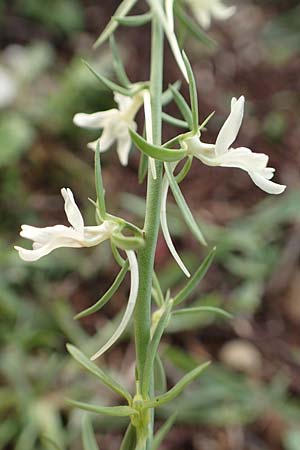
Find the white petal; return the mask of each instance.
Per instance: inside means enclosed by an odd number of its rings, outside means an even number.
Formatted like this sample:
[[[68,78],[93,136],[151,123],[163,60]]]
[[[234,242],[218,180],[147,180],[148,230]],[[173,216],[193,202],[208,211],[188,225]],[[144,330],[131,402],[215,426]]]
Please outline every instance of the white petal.
[[[78,207],[75,202],[74,197],[72,191],[68,188],[66,189],[64,188],[60,190],[65,202],[64,207],[69,222],[73,227],[74,229],[80,233],[83,233],[84,226],[84,222],[82,216]]]
[[[129,262],[130,269],[131,273],[131,286],[129,298],[127,306],[124,315],[120,324],[112,336],[102,348],[91,357],[91,360],[95,360],[99,357],[111,347],[119,338],[122,334],[126,328],[133,314],[136,302],[138,292],[139,282],[139,274],[137,260],[134,252],[131,250],[126,252]]]
[[[249,172],[249,175],[255,184],[261,189],[267,193],[276,195],[280,194],[284,192],[286,188],[286,186],[275,183],[264,177],[259,173],[253,172]]]
[[[236,8],[235,6],[231,6],[229,7],[224,5],[220,2],[219,2],[214,6],[213,4],[212,9],[212,13],[215,18],[219,20],[226,20],[232,16],[236,12]]]
[[[231,111],[228,117],[222,127],[219,133],[216,141],[215,150],[217,156],[226,153],[232,144],[236,139],[238,133],[242,122],[244,111],[244,107],[245,99],[242,95],[237,101],[233,101]]]
[[[174,31],[174,0],[165,0],[165,5],[166,15],[169,27],[172,32]]]
[[[115,129],[115,128],[112,123],[111,126],[107,127],[105,127],[99,141],[100,149],[102,151],[106,151],[114,142],[118,137],[118,134],[116,134]]]
[[[200,8],[196,7],[194,7],[193,10],[196,18],[199,23],[205,30],[209,28],[211,24],[211,16],[209,12],[210,11],[201,10]]]
[[[236,149],[231,149],[226,153],[218,157],[219,165],[223,167],[235,167],[240,168],[247,171],[261,171],[265,169],[268,163],[269,158],[268,155],[261,153],[254,153],[249,149],[245,147],[241,147]]]
[[[127,96],[125,96],[119,93],[115,93],[114,95],[114,99],[118,106],[119,111],[124,112],[125,112],[132,106],[133,100],[131,97]]]
[[[95,226],[88,226],[84,227],[84,238],[83,242],[86,247],[89,247],[97,245],[106,240],[109,239],[114,229],[117,225],[115,223],[108,221],[104,221],[101,225]]]
[[[74,124],[82,128],[97,129],[103,128],[108,121],[113,120],[114,117],[118,116],[119,112],[117,109],[110,109],[112,110],[103,111],[90,114],[78,113],[74,116],[73,120]]]
[[[121,137],[118,138],[117,145],[117,152],[120,162],[123,166],[127,166],[128,164],[129,153],[132,145],[131,140],[129,133],[128,132],[125,136]]]
[[[160,211],[160,220],[161,226],[165,241],[168,247],[170,252],[180,268],[187,277],[190,277],[190,273],[184,264],[176,250],[171,238],[168,227],[166,209],[168,189],[169,189],[169,184],[168,179],[165,174],[163,181],[162,188],[161,210]]]

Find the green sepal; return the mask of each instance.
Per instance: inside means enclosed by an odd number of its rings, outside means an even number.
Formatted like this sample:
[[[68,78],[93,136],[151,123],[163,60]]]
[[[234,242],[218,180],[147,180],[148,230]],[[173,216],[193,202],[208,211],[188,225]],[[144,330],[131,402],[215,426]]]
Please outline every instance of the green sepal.
[[[162,337],[164,331],[169,321],[171,311],[173,303],[170,299],[165,305],[164,310],[156,326],[153,336],[149,342],[146,354],[146,359],[143,372],[141,389],[142,395],[147,396],[153,371],[153,367],[155,356],[157,353],[159,344]]]
[[[183,50],[182,55],[183,53],[183,59],[187,72],[189,83],[189,88],[190,100],[192,116],[192,126],[191,131],[195,134],[197,134],[198,130],[199,123],[198,104],[198,96],[196,84],[192,68],[185,52]]]
[[[107,25],[94,44],[93,47],[96,48],[98,47],[105,42],[116,29],[118,26],[118,22],[114,20],[114,16],[113,16]],[[121,17],[125,17],[132,8],[137,1],[138,0],[123,0],[123,1],[119,6],[115,12],[114,15],[120,18]]]
[[[191,314],[195,315],[203,313],[210,313],[217,314],[230,319],[233,317],[231,314],[221,308],[209,306],[199,306],[197,307],[185,308],[173,311],[172,314],[174,316],[179,316],[177,315],[183,316],[187,316]]]
[[[136,430],[134,426],[130,423],[127,429],[122,442],[121,445],[120,450],[130,450],[135,449],[136,443]]]
[[[87,413],[83,418],[82,423],[82,437],[83,449],[86,450],[100,450],[96,440],[90,417]]]
[[[90,412],[109,416],[120,417],[124,417],[138,414],[137,410],[134,409],[128,406],[114,406],[110,407],[106,406],[102,406],[94,405],[77,401],[71,399],[67,399],[67,403],[74,407]]]
[[[183,302],[192,292],[201,281],[206,274],[212,263],[214,259],[216,252],[216,247],[214,247],[209,253],[204,260],[200,266],[180,292],[175,296],[173,300],[174,302],[174,306],[176,306]]]
[[[98,311],[111,299],[118,289],[123,281],[128,270],[129,266],[128,260],[124,262],[123,266],[115,279],[113,283],[110,287],[104,294],[95,304],[90,307],[89,307],[77,314],[77,315],[73,318],[77,320],[87,316],[94,313]]]
[[[166,172],[170,185],[173,195],[186,223],[186,224],[192,233],[201,244],[207,245],[203,235],[190,210],[183,196],[170,167],[168,164],[165,164],[165,168]]]
[[[167,123],[176,127],[185,128],[189,128],[189,127],[188,123],[184,121],[174,117],[164,112],[162,112],[162,120]]]
[[[126,251],[129,250],[136,250],[141,248],[145,245],[145,241],[143,237],[141,236],[125,236],[120,232],[122,231],[115,231],[111,236],[111,240],[115,246],[121,249]]]
[[[172,93],[175,102],[177,106],[183,117],[188,124],[189,129],[193,129],[193,119],[191,109],[182,95],[178,90],[173,87],[175,86],[170,85],[169,87]]]
[[[93,75],[103,84],[109,89],[114,92],[117,92],[125,96],[131,96],[135,94],[129,89],[127,89],[119,85],[100,74],[93,69],[87,61],[83,60],[83,62]]]
[[[113,57],[113,61],[115,72],[120,83],[127,87],[131,85],[131,83],[126,73],[125,68],[123,64],[121,56],[119,51],[113,34],[110,37],[110,45]]]
[[[147,156],[151,157],[160,161],[169,162],[179,161],[186,156],[186,150],[180,149],[167,149],[163,147],[154,145],[148,142],[134,131],[135,130],[129,129],[130,135],[133,142],[139,150],[146,154]]]
[[[100,151],[100,144],[99,139],[96,146],[95,157],[95,184],[96,188],[97,200],[98,212],[101,220],[104,221],[106,216],[105,194],[103,183],[101,166]]]
[[[172,388],[164,394],[144,402],[144,408],[153,408],[158,407],[164,404],[168,403],[173,400],[179,395],[180,395],[182,391],[208,367],[212,363],[209,361],[192,370],[187,374]]]
[[[215,48],[219,45],[212,39],[203,31],[200,28],[189,15],[188,16],[180,5],[179,2],[174,2],[174,10],[175,14],[180,22],[182,23],[189,32],[192,35],[203,44],[211,48]]]
[[[150,22],[152,17],[152,13],[148,11],[148,13],[137,15],[126,16],[122,17],[118,16],[115,14],[113,17],[114,20],[118,22],[118,24],[125,26],[131,27],[135,27],[142,26]]]
[[[159,450],[161,444],[164,439],[169,432],[173,425],[176,419],[177,415],[176,411],[175,413],[171,415],[168,419],[156,433],[154,437],[153,442],[151,448],[151,450]]]
[[[71,344],[67,344],[67,349],[73,358],[83,367],[89,372],[101,380],[102,383],[115,392],[119,395],[126,399],[130,404],[132,398],[129,392],[121,385],[109,375],[102,370],[88,358],[77,348]]]
[[[192,156],[189,156],[186,161],[184,165],[180,171],[175,177],[177,183],[180,184],[185,178],[188,174],[192,164],[193,158]]]

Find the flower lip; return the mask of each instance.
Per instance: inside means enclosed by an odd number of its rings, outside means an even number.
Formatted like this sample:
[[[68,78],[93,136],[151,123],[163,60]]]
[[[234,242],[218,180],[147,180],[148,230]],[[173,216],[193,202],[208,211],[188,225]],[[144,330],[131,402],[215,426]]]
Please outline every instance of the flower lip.
[[[71,247],[75,248],[84,247],[89,247],[97,245],[109,238],[119,225],[111,220],[104,221],[101,225],[93,226],[84,226],[83,218],[75,201],[71,190],[63,188],[61,191],[65,204],[65,210],[68,220],[71,225],[70,227],[63,225],[57,225],[49,227],[40,228],[27,225],[22,225],[20,235],[22,237],[33,241],[32,250],[16,246],[15,249],[19,252],[19,256],[26,261],[35,261],[57,249],[63,247]]]

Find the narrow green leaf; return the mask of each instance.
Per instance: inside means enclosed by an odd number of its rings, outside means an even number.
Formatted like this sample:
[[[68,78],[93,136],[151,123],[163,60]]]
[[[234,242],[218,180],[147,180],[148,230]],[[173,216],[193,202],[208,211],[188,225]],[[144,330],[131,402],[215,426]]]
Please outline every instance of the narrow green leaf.
[[[144,403],[145,408],[153,408],[158,407],[164,404],[168,403],[176,398],[186,387],[188,385],[202,373],[212,362],[209,361],[197,367],[184,376],[174,387],[164,394],[149,400]]]
[[[173,99],[173,95],[171,90],[170,87],[171,86],[176,90],[178,91],[180,89],[181,85],[181,81],[179,80],[177,80],[177,81],[168,87],[162,94],[162,105],[165,106],[170,103]]]
[[[120,450],[130,450],[135,449],[136,443],[136,434],[135,427],[130,423],[127,429],[125,434],[121,445]]]
[[[193,35],[195,38],[208,47],[212,48],[216,48],[217,46],[217,42],[212,39],[202,30],[200,28],[189,15],[188,16],[180,5],[179,2],[175,2],[174,7],[175,13],[180,22],[184,25],[191,35]]]
[[[162,117],[163,121],[169,124],[173,125],[177,127],[184,128],[189,128],[189,127],[188,123],[184,121],[174,117],[164,112],[162,112]]]
[[[96,48],[98,47],[107,40],[110,36],[116,29],[118,25],[118,22],[114,20],[114,16],[113,16],[95,43],[93,47]],[[123,1],[119,6],[115,12],[114,15],[120,18],[125,17],[132,8],[137,1],[138,0],[123,0]]]
[[[227,318],[232,318],[233,316],[229,313],[221,308],[208,306],[201,306],[197,307],[185,308],[174,311],[172,313],[173,316],[187,316],[191,314],[194,315],[200,314],[210,312],[208,313],[213,313],[221,315]]]
[[[130,86],[130,81],[127,76],[124,65],[123,64],[121,56],[116,43],[115,39],[113,35],[111,35],[110,38],[110,45],[113,57],[113,60],[115,72],[118,78],[119,82],[125,86]]]
[[[67,349],[74,359],[83,367],[89,372],[98,378],[104,384],[119,395],[123,397],[130,403],[131,399],[130,393],[121,385],[110,376],[100,369],[97,365],[90,361],[90,359],[85,356],[81,351],[71,344],[67,344]]]
[[[202,233],[191,212],[183,196],[170,167],[168,164],[165,164],[165,168],[170,185],[173,194],[179,208],[182,214],[187,226],[196,238],[201,244],[206,245],[206,242]]]
[[[82,424],[82,441],[84,450],[99,450],[92,425],[89,414],[86,414],[83,419]]]
[[[112,253],[117,263],[121,268],[123,267],[127,260],[126,260],[121,256],[119,251],[117,247],[114,245],[112,241],[110,241]]]
[[[140,152],[140,156],[138,172],[138,180],[140,184],[142,184],[147,174],[148,166],[148,157],[142,152]]]
[[[114,92],[117,92],[125,96],[132,96],[133,92],[115,83],[104,76],[98,73],[91,67],[89,63],[84,60],[83,61],[83,62],[86,66],[97,79],[102,83],[109,89]]]
[[[214,110],[213,112],[208,115],[206,119],[202,122],[199,128],[200,131],[205,128],[206,125],[213,116],[214,116],[215,112]]]
[[[53,440],[47,436],[42,436],[42,440],[46,445],[46,447],[50,450],[62,450],[62,448]]]
[[[128,270],[129,265],[128,261],[125,261],[120,271],[115,279],[113,283],[110,287],[105,293],[95,304],[88,308],[82,311],[73,318],[75,319],[80,319],[94,313],[98,311],[111,299],[118,289],[123,281]]]
[[[135,27],[142,26],[150,22],[150,21],[152,17],[152,13],[151,12],[143,14],[127,16],[125,17],[116,16],[116,13],[113,17],[113,19],[119,23],[121,25],[131,27]]]
[[[175,102],[183,117],[188,124],[189,128],[192,129],[193,127],[193,120],[192,113],[189,106],[184,98],[180,92],[171,85],[169,87],[172,93]]]
[[[130,416],[134,414],[138,414],[137,410],[134,409],[128,406],[114,406],[110,407],[106,406],[100,406],[76,401],[69,399],[67,399],[67,401],[70,405],[83,410],[94,413],[99,414],[117,417],[123,417]]]
[[[157,354],[159,344],[162,337],[164,331],[168,323],[173,302],[172,301],[168,301],[165,306],[165,309],[159,320],[157,324],[152,338],[148,345],[146,356],[146,360],[144,365],[144,369],[142,379],[142,383],[141,390],[142,394],[146,396],[148,393],[149,386],[153,371],[153,366],[156,354]]]
[[[95,157],[95,182],[97,198],[97,203],[100,217],[104,222],[106,214],[105,197],[105,193],[103,183],[101,167],[100,152],[100,146],[99,139],[96,146]]]
[[[155,357],[154,366],[154,388],[156,393],[162,393],[166,391],[167,387],[167,379],[166,374],[163,363],[159,355],[159,353],[157,353]]]
[[[164,298],[162,290],[157,276],[155,272],[153,272],[153,286],[157,293],[158,302],[160,307],[164,305]]]
[[[192,156],[189,156],[180,172],[175,176],[176,182],[179,184],[183,181],[188,174],[192,164],[193,158]]]
[[[161,444],[164,439],[172,427],[176,419],[177,413],[175,412],[176,413],[172,414],[164,424],[157,432],[154,437],[153,443],[151,449],[152,450],[159,450]]]
[[[173,299],[175,306],[183,302],[192,292],[204,277],[211,265],[215,256],[216,252],[215,246],[209,253],[204,260],[200,266],[184,287]]]
[[[186,150],[180,149],[167,149],[160,146],[153,145],[148,142],[134,131],[132,129],[129,130],[131,138],[137,148],[148,156],[161,161],[165,161],[169,162],[178,161],[182,159],[186,156]]]
[[[185,64],[188,76],[189,82],[189,87],[190,99],[192,115],[192,130],[195,135],[198,131],[199,122],[198,107],[198,96],[196,84],[192,68],[185,52],[183,52],[183,60]]]

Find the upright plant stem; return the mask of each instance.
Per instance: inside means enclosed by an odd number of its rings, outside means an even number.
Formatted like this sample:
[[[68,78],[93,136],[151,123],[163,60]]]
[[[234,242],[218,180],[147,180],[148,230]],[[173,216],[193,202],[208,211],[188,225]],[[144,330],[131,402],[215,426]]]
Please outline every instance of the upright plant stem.
[[[151,316],[151,295],[152,281],[154,266],[154,260],[159,228],[160,205],[161,201],[162,173],[162,163],[157,161],[156,162],[157,179],[153,179],[150,169],[148,172],[147,193],[146,204],[146,211],[144,227],[145,237],[145,246],[138,253],[139,272],[140,280],[138,297],[135,309],[135,337],[137,368],[138,378],[141,384],[146,357],[148,344],[150,340]],[[150,88],[151,97],[153,132],[153,144],[161,144],[161,129],[162,121],[161,117],[162,107],[161,99],[162,91],[163,69],[163,31],[160,23],[154,15],[152,22],[151,63]],[[151,441],[153,432],[151,424],[148,424],[148,441]],[[148,386],[148,394],[150,390],[151,386]]]

